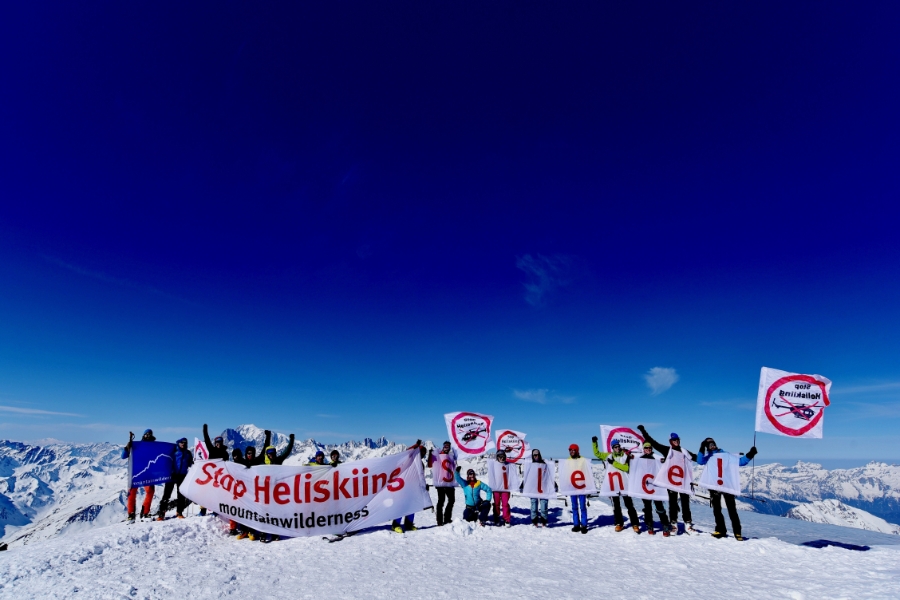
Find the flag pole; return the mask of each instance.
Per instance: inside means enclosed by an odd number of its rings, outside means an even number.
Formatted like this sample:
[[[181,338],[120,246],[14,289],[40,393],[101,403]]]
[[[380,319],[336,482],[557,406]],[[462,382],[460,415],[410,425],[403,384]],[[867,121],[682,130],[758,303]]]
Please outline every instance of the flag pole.
[[[755,454],[753,458],[752,470],[751,475],[751,500],[754,496],[755,472]],[[756,447],[756,432],[754,432],[753,446]]]

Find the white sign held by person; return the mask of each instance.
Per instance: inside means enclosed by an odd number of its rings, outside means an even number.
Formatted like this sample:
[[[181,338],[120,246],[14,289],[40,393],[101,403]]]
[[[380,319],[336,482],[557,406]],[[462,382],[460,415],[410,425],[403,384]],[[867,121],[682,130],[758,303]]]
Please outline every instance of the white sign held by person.
[[[629,471],[629,481],[627,489],[627,495],[633,498],[649,499],[654,500],[667,500],[667,494],[666,490],[656,487],[653,482],[661,466],[659,460],[655,459],[636,458],[630,462]]]
[[[504,464],[495,460],[488,463],[488,486],[495,492],[509,492],[518,491],[520,482],[519,479],[518,467],[514,464]]]
[[[526,433],[510,430],[495,430],[496,436],[496,450],[506,452],[507,463],[517,463],[525,457],[530,448],[529,444],[525,440]]]
[[[690,457],[686,452],[676,451],[670,448],[665,460],[662,464],[653,482],[655,486],[686,494],[693,495],[691,484],[693,480],[692,463]]]
[[[558,477],[558,490],[559,494],[570,496],[573,495],[579,495],[592,494],[597,492],[596,485],[592,472],[590,460],[581,457],[576,459],[566,459],[558,461],[557,467]]]
[[[830,405],[829,395],[832,381],[820,375],[807,375],[794,373],[763,367],[761,371],[758,392],[755,431],[798,438],[822,438],[824,408]]]
[[[613,467],[604,465],[605,470],[601,479],[601,485],[597,495],[605,497],[617,496],[622,495],[627,495],[627,491],[629,482],[629,478],[628,474]]]
[[[193,456],[194,460],[206,460],[209,458],[207,449],[205,445],[202,441],[195,437],[194,445],[194,449]]]
[[[553,463],[536,463],[527,461],[523,463],[523,490],[521,495],[525,497],[532,498],[552,499],[556,497],[555,484],[555,471]]]
[[[728,493],[734,495],[740,495],[741,489],[739,470],[740,456],[724,452],[717,452],[710,457],[698,481],[699,485],[707,489]]]
[[[433,506],[427,493],[418,448],[397,454],[341,464],[337,467],[323,466],[308,467],[265,465],[247,468],[240,464],[218,460],[196,461],[188,472],[180,488],[182,494],[199,505],[207,507],[222,516],[262,532],[290,537],[348,533],[368,526],[379,525]]]
[[[451,443],[460,452],[467,455],[480,455],[488,450],[491,439],[493,416],[469,412],[455,412],[444,415]]]
[[[449,454],[432,453],[431,461],[432,479],[432,485],[436,487],[453,487],[457,486],[455,478],[455,471],[457,464],[457,455],[455,450],[451,448]]]
[[[641,447],[644,442],[643,438],[636,430],[626,427],[620,426],[600,425],[601,435],[599,447],[602,452],[612,452],[612,440],[618,440],[622,448],[625,452],[630,452],[639,455],[641,451]]]

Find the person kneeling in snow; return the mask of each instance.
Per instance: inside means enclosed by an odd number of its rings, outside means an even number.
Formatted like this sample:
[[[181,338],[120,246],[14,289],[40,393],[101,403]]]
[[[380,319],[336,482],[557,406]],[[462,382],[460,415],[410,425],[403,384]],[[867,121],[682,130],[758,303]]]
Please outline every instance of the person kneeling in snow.
[[[477,519],[480,525],[484,526],[491,507],[491,503],[488,499],[492,497],[492,491],[488,485],[477,479],[474,469],[469,469],[465,480],[460,476],[461,466],[457,466],[455,478],[458,484],[463,490],[465,498],[466,507],[464,510],[463,517],[465,521],[473,522]],[[486,498],[482,499],[480,495],[483,492]]]
[[[726,537],[726,527],[721,506],[721,498],[724,497],[726,506],[731,520],[734,537],[739,541],[743,540],[740,520],[735,501],[735,495],[715,490],[709,490],[710,496],[710,503],[713,509],[716,527],[712,537],[721,538]],[[714,454],[725,452],[718,448],[714,439],[708,436],[701,444],[697,463],[705,466]],[[746,455],[740,457],[739,466],[746,466],[758,452],[754,445]]]

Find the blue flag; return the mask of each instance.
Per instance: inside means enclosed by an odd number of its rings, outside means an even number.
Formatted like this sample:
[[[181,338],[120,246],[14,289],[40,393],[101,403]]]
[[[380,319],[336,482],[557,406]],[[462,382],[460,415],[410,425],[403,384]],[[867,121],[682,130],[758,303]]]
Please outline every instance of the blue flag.
[[[132,488],[166,483],[171,481],[174,468],[174,455],[177,447],[174,443],[153,441],[133,441],[129,459],[129,478]]]

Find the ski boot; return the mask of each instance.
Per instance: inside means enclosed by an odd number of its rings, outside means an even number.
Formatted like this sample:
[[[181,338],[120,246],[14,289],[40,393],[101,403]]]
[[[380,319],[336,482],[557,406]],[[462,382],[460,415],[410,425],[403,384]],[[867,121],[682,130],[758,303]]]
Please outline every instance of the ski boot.
[[[655,531],[654,528],[650,527],[648,527],[647,530],[647,534],[650,535],[655,535]]]
[[[640,534],[641,533],[640,526],[638,525],[633,525],[632,528],[635,532],[636,534]]]
[[[396,533],[397,533],[401,534],[404,533],[403,528],[399,525],[395,526],[393,526],[391,530]]]
[[[624,525],[617,524],[615,527],[615,531],[618,532],[620,532],[624,530]]]
[[[743,541],[744,537],[740,534],[734,534],[734,539],[738,541]]]

